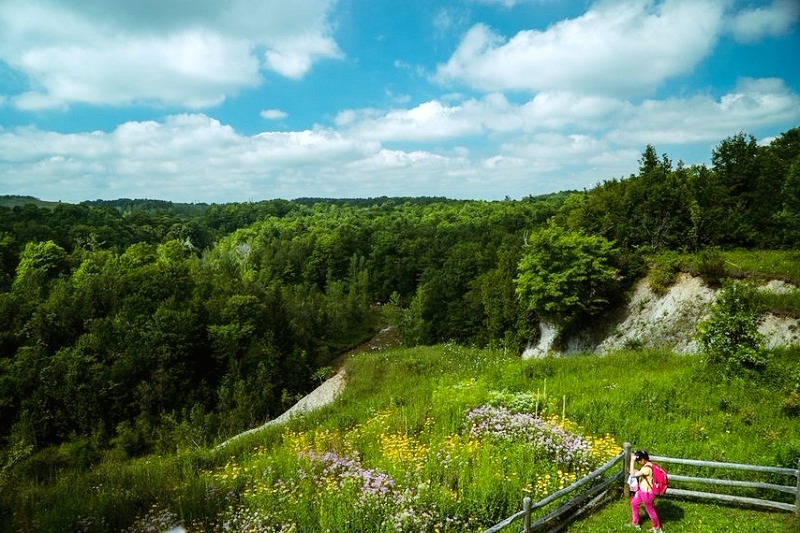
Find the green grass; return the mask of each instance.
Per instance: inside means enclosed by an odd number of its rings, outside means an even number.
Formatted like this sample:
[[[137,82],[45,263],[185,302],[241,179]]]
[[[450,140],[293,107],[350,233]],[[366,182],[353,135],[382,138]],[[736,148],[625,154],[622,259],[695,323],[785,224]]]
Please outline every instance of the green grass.
[[[479,531],[519,510],[524,495],[537,500],[571,482],[618,451],[625,440],[656,455],[794,467],[800,457],[800,419],[784,411],[784,402],[798,385],[800,350],[776,352],[765,374],[753,379],[736,379],[709,371],[699,357],[652,351],[628,351],[607,355],[524,361],[501,352],[447,345],[360,354],[348,361],[349,384],[335,404],[279,427],[272,427],[240,439],[221,449],[186,451],[177,455],[124,461],[110,457],[92,469],[66,470],[54,479],[35,480],[22,475],[23,468],[0,480],[0,512],[3,531],[101,531],[183,524],[191,531],[220,531],[225,523],[240,528],[295,527],[297,531]],[[487,405],[506,413],[531,412],[556,420],[560,427],[592,444],[588,462],[568,461],[560,452],[533,446],[515,437],[505,438],[469,434],[470,410]],[[798,524],[790,515],[663,499],[658,504],[667,531],[792,531]],[[571,531],[617,531],[629,518],[628,502],[619,500],[571,527]],[[365,491],[364,480],[388,488],[386,493]]]
[[[765,279],[778,279],[800,286],[800,251],[794,250],[706,250],[695,254],[681,253],[673,251],[663,252],[650,258],[651,276],[654,270],[659,285],[669,285],[677,272],[684,271],[700,276]]]
[[[656,292],[662,294],[673,284],[678,273],[684,271],[704,278],[709,284],[717,284],[724,278],[749,279],[760,283],[769,280],[780,280],[791,284],[796,287],[800,285],[800,250],[741,250],[719,251],[711,250],[693,254],[681,254],[673,251],[665,252],[651,258],[648,278],[652,289]],[[796,289],[779,293],[764,291],[760,293],[760,304],[763,309],[778,316],[800,318],[800,290]]]
[[[757,251],[747,250],[733,250],[721,253],[727,267],[736,277],[748,277],[753,275],[770,279],[780,279],[800,286],[800,251],[794,250],[761,250]]]
[[[665,532],[692,532],[703,533],[739,531],[743,533],[790,533],[798,531],[800,521],[790,515],[737,508],[704,503],[676,500],[665,497],[657,499],[656,508],[662,523],[662,527]],[[610,504],[599,512],[572,525],[569,529],[570,533],[606,533],[625,531],[624,525],[631,521],[631,513],[628,501],[621,499]],[[652,527],[642,508],[641,513],[641,523],[645,532]]]

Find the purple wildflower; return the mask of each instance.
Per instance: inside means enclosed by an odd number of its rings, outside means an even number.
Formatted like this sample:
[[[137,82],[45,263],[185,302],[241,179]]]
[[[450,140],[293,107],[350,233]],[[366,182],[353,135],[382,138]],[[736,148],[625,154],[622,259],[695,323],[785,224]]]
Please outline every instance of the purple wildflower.
[[[560,464],[577,467],[588,468],[591,448],[591,444],[580,436],[568,432],[556,424],[542,419],[529,413],[514,412],[506,408],[484,405],[470,411],[467,416],[470,434],[479,438],[487,437],[503,440],[525,440],[536,449],[541,449]]]

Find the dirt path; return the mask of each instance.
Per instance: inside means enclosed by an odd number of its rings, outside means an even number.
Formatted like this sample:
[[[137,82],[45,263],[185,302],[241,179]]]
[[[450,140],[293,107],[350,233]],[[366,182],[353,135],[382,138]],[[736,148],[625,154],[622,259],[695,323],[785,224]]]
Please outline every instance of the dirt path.
[[[369,340],[344,353],[331,361],[330,366],[337,370],[341,370],[346,360],[354,355],[361,353],[382,350],[400,345],[400,341],[395,327],[386,327],[381,330],[373,337]]]

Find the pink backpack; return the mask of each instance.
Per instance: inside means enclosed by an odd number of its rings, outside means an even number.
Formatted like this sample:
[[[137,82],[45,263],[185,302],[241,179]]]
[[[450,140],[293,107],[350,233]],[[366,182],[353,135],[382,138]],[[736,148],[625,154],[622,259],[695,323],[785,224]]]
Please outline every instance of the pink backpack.
[[[652,471],[652,478],[653,482],[652,490],[655,495],[661,495],[665,493],[668,487],[669,480],[667,472],[662,467],[657,464],[652,462],[648,462],[647,465],[651,467]]]

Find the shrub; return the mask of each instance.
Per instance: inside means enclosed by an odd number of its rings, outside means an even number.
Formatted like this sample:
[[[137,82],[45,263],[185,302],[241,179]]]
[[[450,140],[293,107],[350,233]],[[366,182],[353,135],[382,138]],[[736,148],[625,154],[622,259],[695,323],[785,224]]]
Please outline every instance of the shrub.
[[[791,417],[796,417],[800,416],[800,391],[796,390],[790,393],[785,399],[783,405],[783,411],[786,416]]]
[[[762,318],[757,303],[757,291],[752,284],[739,281],[726,283],[712,307],[710,317],[698,325],[698,337],[704,349],[709,364],[722,366],[726,370],[736,372],[746,369],[763,369],[767,363],[766,353],[763,347],[763,338],[757,329]]]
[[[664,294],[669,287],[674,283],[676,277],[680,270],[680,256],[674,252],[668,252],[655,257],[648,273],[648,281],[650,289],[656,294]]]
[[[695,259],[693,267],[694,274],[702,278],[709,285],[718,285],[721,281],[729,276],[725,263],[725,259],[719,250],[715,249],[704,249],[699,253]]]

